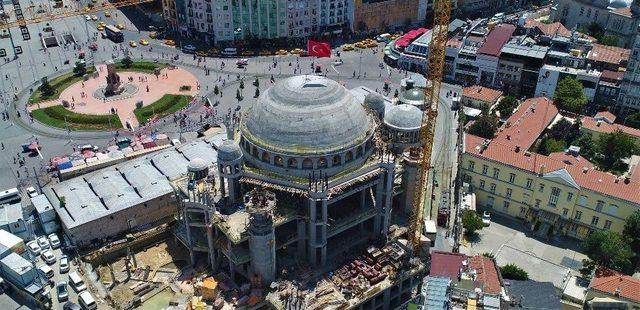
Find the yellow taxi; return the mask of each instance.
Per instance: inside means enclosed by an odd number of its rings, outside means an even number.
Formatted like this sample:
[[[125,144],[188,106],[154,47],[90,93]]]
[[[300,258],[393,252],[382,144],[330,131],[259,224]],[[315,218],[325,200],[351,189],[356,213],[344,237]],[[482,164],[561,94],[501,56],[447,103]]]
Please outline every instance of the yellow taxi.
[[[149,38],[154,39],[157,37],[157,32],[153,31],[149,33]]]
[[[280,56],[287,55],[288,53],[288,51],[282,49],[277,51],[276,52],[275,54]]]
[[[303,50],[299,48],[296,48],[290,51],[291,54],[299,54],[297,55],[304,53],[304,50]]]
[[[362,42],[358,42],[354,44],[355,46],[356,47],[360,49],[362,49],[366,48],[366,44]]]
[[[98,20],[98,17],[95,15],[91,15],[91,20],[96,21]]]
[[[131,40],[127,43],[129,43],[130,47],[134,48],[138,46],[137,45],[135,41]]]
[[[100,21],[98,25],[104,27],[106,27],[106,23],[101,21],[101,23]]]
[[[84,11],[88,13],[90,10],[91,9],[87,6],[85,6],[84,9]]]
[[[220,55],[219,54],[219,50],[215,48],[212,48],[207,51],[208,55],[213,57],[214,56]]]
[[[378,46],[378,43],[374,41],[373,41],[366,43],[366,46],[370,48],[374,48]]]
[[[101,25],[98,25],[96,29],[99,31],[104,31],[105,27]]]
[[[108,11],[104,11],[104,16],[107,17],[111,17],[111,13]]]
[[[342,50],[345,51],[353,51],[354,49],[353,45],[349,44],[345,44],[344,46],[343,44]]]
[[[255,53],[252,51],[247,50],[245,51],[244,51],[240,54],[243,56],[253,56]]]
[[[175,46],[175,41],[170,39],[168,39],[164,41],[164,45],[165,44],[169,46]]]
[[[145,39],[140,39],[139,42],[140,45],[147,46],[149,43],[150,42]]]
[[[207,57],[208,55],[209,54],[205,51],[196,51],[195,54],[196,56],[201,57]]]
[[[121,30],[125,29],[125,25],[121,23],[117,23],[119,24],[116,24],[116,28],[120,29]]]

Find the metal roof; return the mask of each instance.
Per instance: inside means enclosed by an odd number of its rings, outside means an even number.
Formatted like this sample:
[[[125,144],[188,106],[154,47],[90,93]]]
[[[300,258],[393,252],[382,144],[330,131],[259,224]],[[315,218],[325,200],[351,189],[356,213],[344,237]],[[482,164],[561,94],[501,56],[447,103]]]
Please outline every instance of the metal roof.
[[[53,208],[50,202],[45,195],[41,194],[35,197],[31,198],[31,201],[33,205],[37,211],[38,214],[41,214],[47,211],[52,210],[53,210]]]
[[[136,192],[122,176],[118,171],[112,168],[108,168],[103,170],[99,173],[89,176],[85,179],[91,186],[96,195],[100,198],[108,209],[120,209],[135,205],[141,202],[141,197]]]
[[[22,208],[21,203],[16,203],[14,204],[10,204],[0,205],[0,225],[5,225],[9,223],[14,223],[19,220],[23,219]]]
[[[151,156],[150,155],[150,159],[154,166],[164,175],[171,180],[173,180],[186,175],[187,171],[188,161],[185,156],[177,152],[173,149],[164,151]]]
[[[390,107],[386,112],[384,118],[384,123],[388,126],[396,129],[405,130],[416,130],[421,127],[422,119],[422,111],[415,106],[407,104],[400,104]]]
[[[165,176],[159,171],[146,159],[129,162],[117,168],[119,172],[123,174],[126,179],[137,191],[140,196],[144,198],[153,198],[164,195],[173,191],[173,188]]]
[[[202,140],[199,140],[184,144],[177,147],[178,152],[182,153],[189,161],[194,159],[199,158],[203,160],[210,166],[217,162],[217,153],[211,145]],[[184,171],[187,171],[186,167],[188,167],[188,161]]]
[[[33,269],[33,265],[30,261],[15,253],[11,253],[1,260],[3,265],[9,268],[19,275],[23,275],[29,272]]]
[[[448,288],[451,283],[451,279],[447,277],[437,277],[429,276],[425,278],[422,289],[425,296],[424,305],[425,309],[448,309],[447,305],[449,304]]]
[[[549,48],[544,46],[537,45],[529,46],[525,46],[511,43],[507,43],[502,47],[501,53],[505,53],[515,55],[532,58],[543,59],[546,55]]]

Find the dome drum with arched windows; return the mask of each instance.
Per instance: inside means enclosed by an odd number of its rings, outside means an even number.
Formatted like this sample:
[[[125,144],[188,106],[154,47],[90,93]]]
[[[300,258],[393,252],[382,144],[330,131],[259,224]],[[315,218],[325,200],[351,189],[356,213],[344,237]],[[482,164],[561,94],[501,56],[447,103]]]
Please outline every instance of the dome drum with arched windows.
[[[383,122],[383,138],[392,145],[393,148],[403,149],[410,146],[417,146],[420,141],[420,130],[422,126],[422,119],[423,113],[417,106],[406,104],[399,104],[389,108],[385,114]]]
[[[313,170],[322,170],[329,176],[336,174],[351,166],[360,165],[367,159],[373,150],[374,143],[372,139],[375,131],[375,123],[372,117],[347,89],[333,80],[317,76],[295,76],[280,81],[263,93],[258,99],[257,103],[247,111],[240,125],[241,137],[240,144],[246,162],[263,169],[270,170],[281,174],[305,177]]]

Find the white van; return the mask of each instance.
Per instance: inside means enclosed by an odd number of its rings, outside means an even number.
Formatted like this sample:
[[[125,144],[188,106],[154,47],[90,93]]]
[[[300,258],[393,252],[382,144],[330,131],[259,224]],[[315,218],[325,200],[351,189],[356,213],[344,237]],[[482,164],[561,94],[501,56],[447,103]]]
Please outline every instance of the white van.
[[[69,282],[71,285],[78,293],[83,291],[86,290],[86,286],[84,282],[81,278],[77,273],[78,272],[74,272],[69,274]]]
[[[88,310],[97,309],[97,305],[95,300],[91,294],[87,291],[82,291],[79,295],[78,301],[82,308]]]
[[[222,56],[228,56],[226,57],[232,56],[236,56],[238,54],[238,50],[235,48],[226,48],[221,52]]]
[[[54,276],[54,272],[52,268],[47,265],[42,265],[37,268],[40,273],[47,278],[51,278]]]

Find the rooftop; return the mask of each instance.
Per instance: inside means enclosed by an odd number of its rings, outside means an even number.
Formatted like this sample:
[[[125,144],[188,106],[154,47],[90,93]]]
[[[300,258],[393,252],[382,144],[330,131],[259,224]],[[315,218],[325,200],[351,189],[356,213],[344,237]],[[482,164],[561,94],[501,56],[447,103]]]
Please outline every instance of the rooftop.
[[[0,205],[0,225],[5,225],[16,222],[23,219],[23,216],[21,203],[17,203],[13,204]]]
[[[31,197],[31,201],[38,213],[41,214],[45,212],[45,211],[52,210],[53,208],[48,200],[45,195],[41,194],[37,196],[32,198]]]
[[[463,263],[468,257],[464,254],[458,253],[454,253],[439,251],[433,251],[431,254],[431,261],[430,276],[440,276],[447,277],[453,279],[457,279],[459,275],[461,269],[463,269]]]
[[[508,43],[503,46],[501,53],[511,54],[513,55],[531,58],[540,59],[544,59],[549,48],[544,46],[537,45],[529,46],[525,46],[512,43]]]
[[[15,273],[19,275],[23,275],[29,272],[33,269],[33,265],[30,261],[15,253],[11,253],[5,257],[1,260],[2,264],[12,269]]]
[[[489,88],[477,85],[463,88],[462,96],[472,99],[492,103],[497,101],[502,95],[502,91],[496,90]]]
[[[587,58],[592,61],[598,62],[602,62],[620,66],[624,66],[624,63],[629,59],[630,53],[630,49],[622,48],[614,46],[610,46],[599,44],[593,44],[592,50],[588,53]]]
[[[475,281],[480,284],[484,292],[490,294],[497,295],[501,293],[502,286],[496,264],[489,258],[481,255],[477,255],[470,258],[470,267],[476,271],[476,277]]]
[[[512,301],[521,308],[526,309],[560,309],[562,308],[559,296],[553,283],[551,282],[538,282],[530,280],[525,281],[513,280],[508,280],[509,284],[509,292]]]
[[[619,130],[627,134],[635,137],[640,138],[640,129],[635,128],[613,123],[610,123],[603,119],[598,119],[594,117],[582,117],[582,128],[601,133],[611,133]]]
[[[23,239],[5,230],[1,229],[0,230],[0,255],[4,253],[7,250],[24,241],[23,240]]]
[[[407,104],[398,104],[400,105],[395,105],[387,109],[384,116],[384,122],[387,126],[398,129],[407,130],[415,130],[420,128],[422,123],[422,111],[417,107],[413,105]]]
[[[592,279],[588,289],[610,294],[614,297],[617,293],[621,297],[631,300],[637,303],[640,302],[640,280],[627,275],[625,275],[615,271],[601,267],[597,270],[595,275]]]
[[[532,18],[528,18],[525,22],[524,28],[537,28],[540,32],[546,36],[553,37],[557,36],[566,37],[571,37],[571,33],[563,24],[559,22],[555,22],[550,24],[547,24]]]
[[[500,24],[493,29],[486,38],[484,44],[478,49],[477,53],[486,55],[495,56],[499,56],[502,48],[509,40],[516,29],[515,25],[509,24]]]

